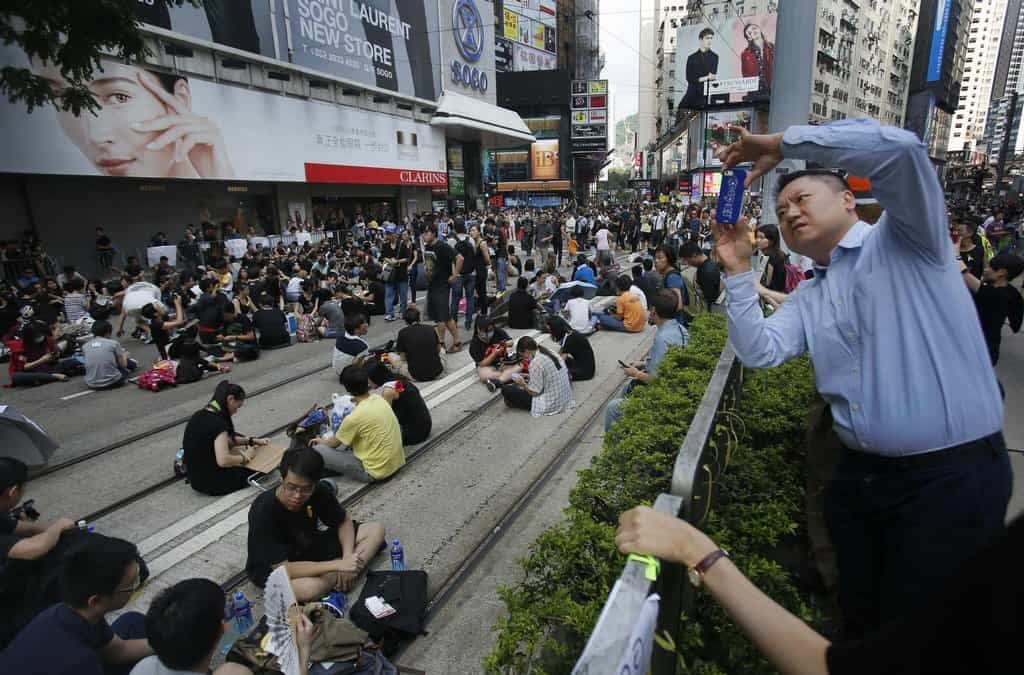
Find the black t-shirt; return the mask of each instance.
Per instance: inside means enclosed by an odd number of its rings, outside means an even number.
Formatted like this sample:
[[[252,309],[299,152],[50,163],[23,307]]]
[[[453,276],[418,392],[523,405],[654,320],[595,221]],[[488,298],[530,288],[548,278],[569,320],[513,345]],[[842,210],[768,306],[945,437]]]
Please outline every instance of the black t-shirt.
[[[478,275],[487,275],[489,267],[489,265],[484,255],[480,249],[488,245],[482,240],[475,245],[475,270]]]
[[[111,240],[106,236],[104,235],[96,238],[96,247],[98,251],[107,250],[111,248]]]
[[[981,281],[985,264],[985,255],[984,248],[980,245],[976,245],[972,250],[964,252],[960,252],[960,257],[965,264],[972,275]]]
[[[768,262],[772,269],[772,274],[771,278],[766,279],[766,287],[770,290],[780,292],[786,292],[786,257],[780,252],[776,252],[768,256]],[[707,294],[705,291],[705,297],[709,305],[714,302],[714,299],[707,299]],[[701,267],[702,271],[709,261],[713,263],[710,259]],[[701,278],[706,278],[706,272]]]
[[[472,241],[468,236],[456,242],[455,251],[463,257],[462,271],[462,275],[466,275],[476,272],[478,253]]]
[[[447,289],[449,285],[448,281],[453,272],[453,267],[455,259],[455,252],[453,248],[446,243],[438,240],[430,250],[433,254],[433,261],[428,260],[427,265],[430,287],[436,289]]]
[[[184,432],[182,444],[189,480],[194,489],[204,492],[216,492],[216,488],[219,484],[219,475],[222,470],[217,464],[214,449],[214,441],[222,433],[232,434],[233,430],[222,414],[204,409],[195,413],[189,421]]]
[[[698,268],[696,278],[697,284],[701,289],[706,301],[708,308],[715,302],[720,294],[721,278],[721,273],[716,263],[709,258]]]
[[[402,429],[403,442],[421,442],[429,436],[432,426],[432,419],[429,409],[417,387],[407,379],[402,377],[395,378],[402,382],[403,390],[391,405]]]
[[[412,260],[412,254],[409,246],[402,241],[398,241],[393,247],[388,241],[384,243],[381,248],[381,259],[401,259]],[[408,274],[408,263],[406,263],[395,267],[395,281],[403,280]]]
[[[384,283],[378,280],[374,280],[368,283],[368,292],[373,295],[374,299],[372,305],[369,305],[371,316],[377,316],[386,314],[385,304],[386,294],[386,288]]]
[[[834,675],[850,675],[868,673],[875,675],[902,675],[906,673],[926,673],[930,675],[959,675],[965,673],[997,674],[1019,672],[1019,641],[1024,605],[1024,575],[1020,574],[1020,562],[1024,557],[1024,518],[1018,517],[991,543],[962,565],[952,581],[943,588],[937,589],[930,604],[871,633],[861,640],[833,643],[826,651],[828,672]]]
[[[268,309],[264,308],[256,311],[253,318],[253,324],[258,331],[259,339],[259,345],[263,347],[270,347],[279,346],[290,342],[290,337],[285,327],[286,317],[280,309],[274,308]]]
[[[509,296],[508,324],[510,328],[517,329],[528,329],[533,328],[534,323],[533,316],[533,312],[537,307],[537,300],[527,291],[518,289]]]
[[[579,333],[573,332],[565,337],[561,346],[561,351],[571,355],[572,357],[570,364],[577,380],[585,380],[593,378],[596,369],[594,352],[587,338]]]
[[[9,551],[20,539],[15,533],[17,525],[17,519],[3,513],[0,517],[0,570],[2,570]]]
[[[275,565],[288,561],[306,561],[316,557],[314,551],[317,539],[321,532],[336,530],[346,519],[346,512],[327,488],[318,482],[305,507],[296,512],[289,511],[278,501],[275,490],[262,493],[255,500],[249,510],[248,552],[246,570],[248,577],[259,586],[263,586]]]
[[[151,336],[155,344],[160,345],[166,345],[169,341],[169,333],[164,327],[164,320],[158,317],[155,317],[149,321],[149,325]]]
[[[993,363],[998,360],[1001,341],[1001,332],[1003,324],[1009,320],[1012,331],[1019,332],[1024,316],[1024,302],[1019,291],[1011,286],[998,288],[984,283],[974,295],[974,299],[988,349]]]
[[[495,328],[488,342],[484,343],[475,334],[470,344],[470,355],[475,363],[479,363],[485,358],[486,352],[488,347],[507,341],[511,339],[507,332],[499,328]]]
[[[436,330],[432,327],[417,323],[403,328],[398,332],[395,349],[399,353],[405,353],[410,374],[418,381],[429,381],[440,375],[443,371],[443,367],[438,350],[439,341]]]
[[[192,308],[199,320],[200,327],[215,330],[219,328],[223,320],[223,307],[216,297],[209,293],[203,293]]]
[[[92,625],[64,604],[60,603],[43,610],[19,633],[5,651],[0,654],[0,672],[30,675],[102,675],[105,671],[100,652],[115,636],[105,618]]]

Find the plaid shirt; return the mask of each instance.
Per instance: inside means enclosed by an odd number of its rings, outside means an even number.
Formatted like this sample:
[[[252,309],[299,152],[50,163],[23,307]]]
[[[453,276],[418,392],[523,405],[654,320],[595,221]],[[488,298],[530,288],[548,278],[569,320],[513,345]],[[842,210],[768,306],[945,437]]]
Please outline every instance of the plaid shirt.
[[[557,368],[549,357],[543,354],[539,354],[530,362],[529,375],[529,389],[534,392],[540,392],[539,396],[533,397],[531,412],[533,416],[542,416],[559,414],[575,406],[567,367],[557,355],[561,368]]]

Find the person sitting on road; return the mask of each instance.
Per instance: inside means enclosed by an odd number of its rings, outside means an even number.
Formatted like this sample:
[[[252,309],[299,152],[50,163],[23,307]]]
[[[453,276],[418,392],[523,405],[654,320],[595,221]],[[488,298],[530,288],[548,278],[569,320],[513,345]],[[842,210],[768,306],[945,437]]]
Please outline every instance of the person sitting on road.
[[[379,389],[380,396],[391,405],[400,426],[403,446],[408,446],[421,443],[429,437],[432,427],[432,420],[430,411],[419,390],[407,377],[394,373],[381,363],[377,362],[367,367],[367,375],[372,386]]]
[[[21,341],[16,340],[10,341],[11,357],[11,385],[16,387],[21,386],[35,386],[60,381],[65,381],[71,376],[82,372],[82,365],[75,358],[61,358],[60,349],[55,340],[51,328],[44,322],[31,320],[25,323],[20,330]]]
[[[618,296],[614,313],[607,313],[595,315],[591,320],[592,326],[596,329],[605,329],[623,332],[635,333],[643,330],[645,315],[637,295],[632,292],[632,280],[630,276],[623,274],[618,277],[615,282]]]
[[[553,341],[559,345],[561,355],[569,371],[570,380],[574,382],[589,380],[594,377],[596,368],[594,352],[587,338],[571,328],[570,324],[560,317],[554,316],[548,318],[546,325]]]
[[[678,297],[671,289],[660,289],[655,297],[648,321],[657,327],[653,342],[646,361],[627,364],[622,372],[632,379],[624,388],[621,397],[609,401],[606,408],[605,425],[606,433],[617,422],[621,415],[621,406],[625,398],[636,384],[645,385],[657,377],[658,370],[670,347],[685,347],[689,341],[689,335],[685,327],[675,320]]]
[[[572,281],[576,281],[596,285],[596,279],[594,270],[588,262],[585,254],[579,254],[576,259],[576,266],[572,275]]]
[[[205,373],[229,372],[230,366],[220,366],[216,361],[225,359],[225,357],[207,359],[202,356],[203,346],[193,337],[186,335],[172,342],[168,351],[172,359],[176,359],[175,384],[187,384],[200,381]]]
[[[334,589],[350,590],[376,554],[383,548],[385,539],[384,527],[377,522],[360,523],[350,518],[338,502],[331,486],[321,479],[324,469],[324,460],[320,454],[309,448],[294,448],[284,452],[279,469],[282,481],[275,490],[261,493],[249,509],[246,575],[255,584],[262,588],[274,567],[284,565],[297,600],[301,603],[319,599]],[[319,530],[318,523],[325,525],[325,530]]]
[[[113,331],[112,325],[106,321],[95,321],[92,327],[93,338],[85,343],[82,347],[85,363],[85,382],[90,389],[106,389],[120,386],[138,366],[137,362],[130,358],[120,343],[110,337]]]
[[[268,445],[269,439],[244,436],[235,432],[232,418],[244,404],[246,395],[242,387],[224,380],[218,383],[212,399],[204,408],[193,415],[185,428],[182,445],[190,485],[194,491],[209,495],[224,495],[245,488],[252,471],[243,467],[251,461],[253,453],[252,447]]]
[[[344,313],[342,309],[341,302],[346,296],[343,288],[337,286],[333,291],[333,299],[326,302],[321,303],[319,307],[319,315],[321,324],[317,330],[322,338],[336,339],[342,336],[344,331]]]
[[[259,337],[258,346],[264,349],[271,349],[290,345],[290,337],[287,327],[287,319],[283,311],[277,306],[278,300],[268,293],[264,292],[259,299],[260,309],[255,312],[253,318],[253,324]]]
[[[394,352],[388,355],[389,362],[394,370],[406,378],[422,382],[433,381],[445,371],[445,353],[435,329],[420,323],[421,314],[417,307],[411,305],[403,314],[403,319],[407,325],[398,332]]]
[[[553,415],[559,414],[575,406],[567,367],[561,358],[546,348],[539,346],[532,337],[522,336],[517,343],[517,353],[522,361],[529,364],[528,375],[514,377],[511,383],[502,386],[502,394],[507,407],[529,410],[534,417]]]
[[[17,517],[10,514],[23,499],[25,486],[28,479],[28,467],[18,459],[0,456],[0,609],[0,647],[9,643],[16,633],[33,618],[39,608],[25,594],[37,569],[33,562],[42,560],[54,550],[65,533],[75,531],[76,525],[71,519],[63,518],[48,525],[32,520],[25,513]]]
[[[218,334],[218,339],[230,352],[236,361],[252,360],[259,357],[259,350],[255,328],[252,323],[244,313],[238,313],[234,305],[224,308],[224,323],[222,329],[222,334]]]
[[[168,313],[162,305],[159,306],[151,302],[142,307],[140,314],[147,320],[151,337],[161,359],[168,360],[167,347],[170,341],[170,332],[185,325],[188,321],[183,308],[181,297],[176,294],[175,299],[176,314],[174,319],[170,321]]]
[[[540,308],[539,301],[528,291],[529,283],[525,276],[520,276],[517,280],[517,289],[510,294],[508,301],[508,326],[513,329],[530,329],[534,327],[535,315]]]
[[[510,382],[514,374],[521,372],[521,368],[514,356],[510,358],[509,351],[513,343],[511,336],[504,330],[495,326],[493,319],[484,315],[477,316],[473,338],[470,343],[470,354],[476,364],[478,379],[487,385],[492,392],[496,391],[504,384]]]
[[[348,366],[368,355],[369,351],[369,346],[364,337],[369,331],[369,325],[365,315],[358,313],[354,314],[347,314],[344,321],[345,333],[336,339],[332,360],[332,366],[335,372],[340,376],[344,369]]]
[[[144,582],[146,573],[135,545],[124,540],[98,535],[91,535],[66,555],[62,571],[63,601],[42,611],[23,629],[0,655],[0,672],[23,675],[73,675],[109,673],[126,673],[138,661],[150,655],[152,651],[145,637],[144,616],[137,612],[125,612],[110,626],[104,615],[124,608]]]
[[[593,332],[591,321],[592,315],[592,310],[589,302],[585,297],[584,289],[579,286],[575,286],[569,290],[569,299],[561,312],[568,316],[568,323],[574,332],[584,334],[589,334]]]
[[[208,579],[193,578],[185,580],[161,591],[151,603],[145,617],[145,629],[149,643],[155,654],[142,659],[131,671],[130,675],[184,675],[194,673],[210,673],[216,649],[225,631],[224,614],[225,594],[218,584]],[[252,675],[252,670],[236,663],[226,663],[213,671],[213,675]],[[312,638],[312,631],[303,631],[301,622],[296,636],[301,655],[304,638]],[[300,658],[300,668],[305,665],[308,660]],[[309,622],[303,613],[296,614]]]
[[[340,382],[355,401],[356,407],[342,422],[335,436],[325,440],[317,438],[311,441],[310,446],[323,456],[328,469],[360,482],[369,483],[389,478],[405,464],[405,458],[400,425],[391,405],[377,394],[370,393],[368,377],[362,365],[353,364],[345,367],[339,377]]]

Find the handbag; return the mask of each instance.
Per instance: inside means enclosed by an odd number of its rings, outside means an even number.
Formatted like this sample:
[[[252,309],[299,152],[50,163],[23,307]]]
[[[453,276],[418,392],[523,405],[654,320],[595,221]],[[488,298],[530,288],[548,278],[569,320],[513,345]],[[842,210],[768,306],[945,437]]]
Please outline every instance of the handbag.
[[[391,571],[372,571],[367,574],[366,582],[358,600],[352,607],[349,613],[351,621],[367,632],[374,641],[380,644],[385,655],[393,656],[402,643],[422,634],[427,604],[427,575],[425,571],[408,570],[399,572]],[[366,598],[379,596],[396,610],[394,614],[379,619],[374,617],[365,606]]]
[[[385,263],[381,271],[380,276],[380,280],[384,283],[391,283],[394,281],[395,273],[395,267],[389,263]]]

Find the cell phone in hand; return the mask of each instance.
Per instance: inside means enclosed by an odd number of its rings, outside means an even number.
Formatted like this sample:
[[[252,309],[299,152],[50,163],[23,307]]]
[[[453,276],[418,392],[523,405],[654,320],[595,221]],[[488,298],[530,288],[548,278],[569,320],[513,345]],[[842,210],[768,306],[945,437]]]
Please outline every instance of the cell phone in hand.
[[[620,360],[618,360],[619,365],[623,368],[628,368],[629,366],[622,361]]]
[[[721,224],[735,225],[742,214],[746,195],[745,186],[747,171],[742,169],[723,170],[721,186],[716,213],[716,220]]]

